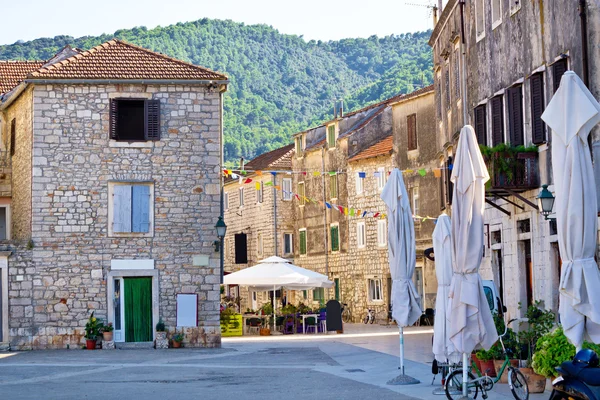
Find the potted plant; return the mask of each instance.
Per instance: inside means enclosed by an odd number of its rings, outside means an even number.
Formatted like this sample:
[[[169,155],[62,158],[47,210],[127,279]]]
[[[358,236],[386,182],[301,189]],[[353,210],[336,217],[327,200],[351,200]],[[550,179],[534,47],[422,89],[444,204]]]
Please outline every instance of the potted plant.
[[[259,334],[262,336],[268,336],[271,334],[270,327],[272,323],[272,316],[270,319],[264,320],[263,318],[263,323],[261,329],[260,327]],[[269,316],[273,314],[273,309],[272,304],[269,302],[263,305],[260,309],[260,314],[263,315]]]
[[[511,365],[518,368],[519,361],[516,357],[519,352],[518,350],[519,346],[516,335],[513,329],[507,328],[503,316],[498,313],[494,313],[494,321],[496,329],[499,335],[503,334],[506,328],[506,334],[502,339],[506,351],[506,355],[510,358]],[[494,363],[496,375],[499,373],[505,360],[505,358],[500,341],[499,341],[494,344]],[[500,383],[508,383],[508,371],[506,368],[500,379]]]
[[[97,319],[94,315],[94,312],[92,312],[85,326],[86,349],[91,350],[95,349],[98,336],[100,335],[100,331],[102,327],[102,322]]]
[[[113,334],[114,328],[112,323],[110,321],[108,324],[103,326],[101,332],[102,330],[103,340],[106,341],[113,341]]]
[[[536,301],[526,309],[525,317],[529,320],[526,324],[526,328],[521,329],[518,334],[519,341],[525,346],[527,357],[526,367],[520,369],[527,380],[530,393],[541,393],[545,390],[546,382],[546,377],[535,373],[532,366],[534,352],[537,341],[543,336],[550,332],[554,325],[555,321],[555,315],[552,311],[543,309],[543,305],[541,301]],[[521,303],[518,307],[521,308]]]
[[[159,318],[159,322],[156,325],[156,340],[165,340],[166,338],[166,328],[162,318]]]
[[[496,372],[494,362],[494,358],[496,358],[498,353],[498,349],[496,347],[497,343],[488,350],[481,349],[476,352],[476,355],[480,362],[480,366],[481,366],[480,370],[482,374],[486,374],[491,377],[496,377]]]
[[[180,348],[184,338],[184,335],[181,333],[177,333],[172,336],[173,349],[174,348]]]

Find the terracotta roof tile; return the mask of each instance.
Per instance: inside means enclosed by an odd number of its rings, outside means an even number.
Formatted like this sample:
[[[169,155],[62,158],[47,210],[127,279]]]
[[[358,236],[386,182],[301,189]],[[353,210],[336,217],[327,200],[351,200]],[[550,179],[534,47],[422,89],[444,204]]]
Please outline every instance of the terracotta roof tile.
[[[351,162],[379,156],[391,154],[393,145],[393,137],[394,136],[390,135],[379,142],[373,145],[359,153],[347,161]]]
[[[46,61],[0,61],[0,94],[6,93],[23,81],[28,74],[40,68]]]
[[[227,80],[225,75],[130,44],[116,39],[114,39],[88,50],[53,64],[42,68],[29,74],[27,78],[38,79],[111,79],[119,80],[123,79],[196,80]]]
[[[292,156],[294,149],[294,144],[290,144],[283,147],[268,152],[256,157],[247,163],[245,164],[245,168],[251,171],[248,176],[254,175],[253,171],[259,171],[272,169],[279,170],[292,170]],[[226,183],[233,181],[232,177],[227,177],[225,180]]]

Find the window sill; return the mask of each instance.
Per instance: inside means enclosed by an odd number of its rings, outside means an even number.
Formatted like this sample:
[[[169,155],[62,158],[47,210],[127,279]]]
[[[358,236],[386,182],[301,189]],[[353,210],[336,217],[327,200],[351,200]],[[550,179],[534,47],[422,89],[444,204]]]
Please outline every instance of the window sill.
[[[133,232],[131,233],[127,233],[109,232],[109,237],[116,238],[150,238],[154,237],[153,231],[149,231],[151,232],[143,233],[137,233]]]
[[[521,4],[516,5],[518,6],[511,7],[510,13],[511,17],[521,10]]]
[[[383,305],[384,303],[384,301],[382,300],[368,300],[368,304],[371,305]]]
[[[483,33],[477,36],[476,37],[476,42],[479,42],[485,38],[485,33]]]
[[[117,141],[112,139],[110,140],[109,141],[109,147],[114,148],[154,148],[154,141],[145,141],[135,142]]]
[[[502,24],[502,19],[501,19],[497,21],[492,23],[492,30],[494,30],[499,26]]]

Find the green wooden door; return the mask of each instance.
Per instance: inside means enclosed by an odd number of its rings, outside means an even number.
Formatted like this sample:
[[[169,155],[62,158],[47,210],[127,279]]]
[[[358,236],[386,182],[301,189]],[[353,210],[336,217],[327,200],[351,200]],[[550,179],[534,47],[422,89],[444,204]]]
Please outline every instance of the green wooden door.
[[[339,278],[335,278],[334,280],[335,286],[335,299],[336,301],[340,301],[340,283]]]
[[[152,277],[142,277],[140,278],[124,278],[125,316],[125,342],[148,342],[153,340],[152,327]]]

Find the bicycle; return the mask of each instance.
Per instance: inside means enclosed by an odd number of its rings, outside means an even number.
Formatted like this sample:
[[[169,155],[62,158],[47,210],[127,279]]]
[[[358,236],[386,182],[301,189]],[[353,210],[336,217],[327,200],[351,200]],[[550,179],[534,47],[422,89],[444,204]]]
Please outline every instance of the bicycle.
[[[367,309],[367,314],[364,318],[363,321],[364,324],[369,324],[367,323],[373,324],[375,320],[375,311],[372,309]]]
[[[348,323],[352,322],[352,315],[350,309],[346,303],[342,303],[342,314],[341,312],[342,319],[344,323]]]
[[[475,399],[480,389],[481,389],[483,399],[487,399],[488,396],[487,392],[491,391],[496,383],[499,381],[506,368],[508,368],[508,382],[512,393],[516,400],[528,400],[529,390],[525,376],[516,368],[511,365],[502,338],[507,333],[508,325],[516,321],[521,322],[527,322],[525,317],[520,319],[511,319],[505,326],[505,331],[499,338],[505,359],[498,373],[496,378],[493,379],[486,374],[484,376],[472,360],[472,369],[478,374],[477,378],[470,370],[468,374],[467,389],[468,397]],[[463,397],[463,373],[462,369],[455,369],[448,374],[444,387],[446,397],[450,400],[457,400]]]

